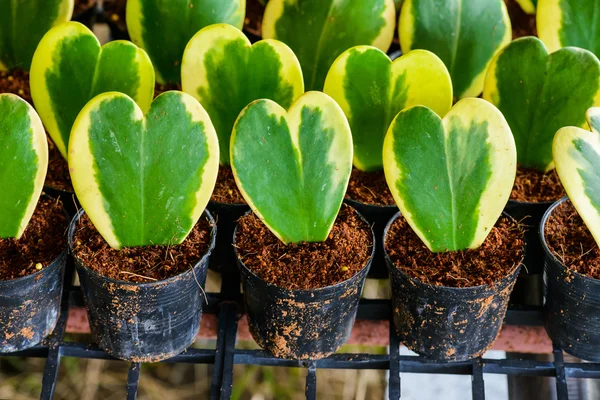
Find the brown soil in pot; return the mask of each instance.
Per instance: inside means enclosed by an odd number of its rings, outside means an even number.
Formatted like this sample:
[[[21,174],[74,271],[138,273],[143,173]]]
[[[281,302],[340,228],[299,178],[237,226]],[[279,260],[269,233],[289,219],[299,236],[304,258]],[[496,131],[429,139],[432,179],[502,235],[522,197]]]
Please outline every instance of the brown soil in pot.
[[[246,0],[246,14],[244,24],[244,29],[250,33],[260,37],[262,34],[262,21],[265,8],[258,0]]]
[[[73,254],[80,259],[87,266],[103,276],[122,281],[146,283],[162,280],[178,275],[193,267],[206,253],[210,244],[212,227],[207,217],[201,217],[184,242],[178,245],[170,246],[159,246],[127,247],[120,250],[112,249],[98,232],[85,214],[78,223],[73,240]]]
[[[545,226],[545,237],[549,248],[554,255],[568,268],[574,271],[592,278],[600,279],[600,250],[589,230],[570,201],[565,201],[556,207],[550,215]]]
[[[537,170],[518,167],[515,182],[510,197],[511,200],[526,202],[540,202],[555,201],[565,196],[566,194],[555,169],[547,173],[544,173]]]
[[[25,231],[20,239],[9,238],[5,239],[0,238],[0,280],[9,280],[33,274],[50,265],[66,247],[66,232],[69,222],[64,213],[62,203],[55,199],[41,198],[38,203],[35,211]]]
[[[238,255],[247,267],[262,279],[279,287],[291,290],[302,290],[320,288],[337,284],[350,278],[364,268],[371,255],[372,247],[372,235],[368,225],[348,205],[343,205],[331,231],[326,241],[318,243],[302,243],[285,245],[252,213],[240,218],[235,240]]]
[[[45,183],[45,185],[52,188],[70,192],[74,192],[67,162],[49,136],[47,134],[49,153],[49,163]]]
[[[484,285],[490,285],[506,277],[522,262],[525,242],[519,225],[513,220],[505,217],[500,218],[484,242],[478,249],[459,251],[434,253],[430,251],[409,226],[404,217],[400,216],[391,226],[385,241],[385,248],[394,265],[408,275],[424,283],[438,286],[455,287],[470,287]]]
[[[168,83],[162,84],[157,82],[155,83],[154,98],[167,91],[173,90],[177,91],[181,91],[182,90],[181,85],[180,83]]]
[[[216,202],[228,204],[246,204],[245,200],[241,194],[238,188],[233,175],[231,167],[220,165],[217,179],[213,193],[211,197],[211,200]]]
[[[12,93],[18,95],[28,102],[33,105],[33,102],[31,97],[29,81],[29,72],[21,69],[14,69],[10,71],[0,71],[0,93]]]
[[[384,171],[365,172],[353,167],[346,194],[346,198],[367,204],[378,205],[395,205],[393,197],[390,191],[385,178]]]
[[[96,0],[75,0],[74,5],[73,16],[77,16],[93,7],[96,4]]]
[[[512,26],[513,39],[519,38],[525,36],[537,36],[536,20],[536,16],[526,14],[519,5],[516,0],[504,0],[506,4]]]

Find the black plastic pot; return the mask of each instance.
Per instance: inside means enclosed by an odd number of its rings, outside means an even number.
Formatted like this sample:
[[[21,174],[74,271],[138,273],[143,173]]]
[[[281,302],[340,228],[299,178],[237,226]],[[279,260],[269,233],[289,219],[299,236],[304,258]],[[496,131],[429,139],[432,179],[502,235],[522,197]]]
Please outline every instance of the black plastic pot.
[[[373,256],[373,251],[371,257],[362,270],[349,279],[334,285],[311,290],[287,290],[267,282],[255,274],[237,257],[240,271],[246,309],[250,331],[257,344],[276,357],[299,360],[316,360],[329,356],[339,349],[349,338],[355,318],[361,293]]]
[[[349,199],[343,200],[358,211],[366,220],[372,228],[375,239],[374,244],[375,250],[373,259],[368,278],[379,279],[386,279],[390,277],[386,268],[383,245],[383,240],[384,230],[389,220],[399,211],[396,205],[383,206],[368,204]]]
[[[569,354],[582,359],[596,362],[600,361],[600,280],[589,277],[569,269],[551,252],[546,243],[544,229],[550,215],[557,206],[569,199],[563,198],[550,207],[542,219],[539,234],[542,242],[546,257],[544,268],[545,291],[544,295],[545,301],[544,309],[546,330],[553,342]]]
[[[214,247],[216,231],[213,227],[209,249],[194,267],[174,277],[161,281],[149,283],[133,283],[106,278],[89,268],[73,253],[75,263],[79,276],[88,314],[92,336],[98,345],[114,357],[135,362],[155,362],[175,356],[191,345],[197,336],[205,298],[203,286],[205,281],[209,255]],[[69,245],[72,252],[74,233],[79,220],[83,214],[82,209],[73,220],[69,229]],[[214,219],[206,210],[202,218],[208,218],[214,227]]]
[[[465,361],[482,355],[493,343],[499,332],[507,309],[509,297],[521,267],[521,263],[507,276],[494,284],[463,288],[444,287],[427,284],[409,276],[395,266],[386,251],[385,255],[392,282],[392,304],[394,325],[403,343],[411,350],[428,359],[439,361]],[[401,215],[399,211],[386,226],[384,240],[392,223]]]
[[[78,200],[74,192],[64,190],[55,188],[45,185],[43,191],[51,197],[55,198],[60,199],[67,214],[70,220],[74,217],[81,208]]]
[[[216,239],[215,248],[209,262],[209,268],[215,272],[230,271],[237,273],[237,264],[234,249],[232,243],[232,238],[238,219],[249,211],[249,206],[245,204],[229,204],[210,201],[207,208],[215,218],[216,222],[217,230],[219,234]]]

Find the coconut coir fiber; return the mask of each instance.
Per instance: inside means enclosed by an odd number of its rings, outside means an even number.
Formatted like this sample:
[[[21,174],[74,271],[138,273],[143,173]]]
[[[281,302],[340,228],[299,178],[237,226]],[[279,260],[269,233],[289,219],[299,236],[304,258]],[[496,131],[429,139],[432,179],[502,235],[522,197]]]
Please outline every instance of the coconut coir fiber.
[[[547,173],[545,173],[532,169],[527,169],[518,167],[515,181],[510,198],[512,200],[527,202],[545,202],[558,200],[566,195],[557,173],[554,169]]]
[[[346,198],[367,204],[378,205],[394,205],[395,203],[386,181],[385,176],[383,171],[366,172],[353,168],[347,190],[346,194]]]
[[[262,279],[279,287],[290,290],[300,290],[320,288],[336,284],[351,278],[365,266],[370,257],[373,244],[371,232],[368,225],[349,206],[343,205],[331,231],[326,241],[318,243],[301,243],[285,245],[252,213],[240,218],[236,236],[236,246],[239,256],[246,266]]]
[[[247,204],[240,192],[235,181],[231,168],[228,166],[220,166],[218,175],[214,190],[210,200],[217,202],[229,204]]]
[[[0,93],[10,93],[18,95],[31,104],[33,104],[30,92],[29,79],[29,72],[19,69],[14,69],[9,71],[0,71]]]
[[[0,280],[8,280],[26,276],[37,272],[41,269],[48,267],[66,247],[66,232],[69,222],[64,213],[61,201],[54,199],[41,198],[38,203],[33,215],[28,225],[20,239],[9,238],[5,239],[0,238]]]
[[[522,231],[514,220],[504,217],[500,218],[484,242],[478,249],[459,251],[434,253],[430,251],[409,226],[404,217],[400,216],[390,227],[385,243],[385,247],[394,265],[408,275],[424,283],[440,286],[453,287],[470,287],[482,285],[490,285],[502,279],[511,273],[522,261],[524,254],[524,241]]]
[[[600,279],[600,250],[589,230],[570,201],[567,201],[557,206],[549,217],[545,227],[545,235],[549,249],[567,268],[579,273],[596,279]]]
[[[74,238],[74,255],[83,261],[83,263],[103,276],[122,281],[146,283],[167,279],[177,275],[191,268],[204,256],[210,244],[212,227],[207,218],[201,217],[184,242],[180,245],[168,246],[158,246],[130,247],[119,250],[112,249],[97,231],[87,216],[85,214],[78,223]]]

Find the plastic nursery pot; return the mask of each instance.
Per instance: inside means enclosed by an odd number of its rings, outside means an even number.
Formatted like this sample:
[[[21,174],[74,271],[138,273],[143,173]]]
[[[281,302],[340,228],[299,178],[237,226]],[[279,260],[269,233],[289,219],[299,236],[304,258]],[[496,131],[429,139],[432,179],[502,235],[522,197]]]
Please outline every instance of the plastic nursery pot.
[[[72,219],[77,213],[81,208],[78,200],[74,192],[60,189],[45,185],[44,186],[43,192],[52,197],[61,200],[64,208],[69,218]]]
[[[84,264],[73,251],[73,239],[77,225],[84,212],[82,209],[74,218],[69,228],[69,244],[80,280],[93,338],[97,345],[114,357],[133,362],[156,362],[175,356],[191,345],[197,336],[205,298],[202,286],[205,281],[209,255],[214,247],[216,232],[216,228],[212,229],[210,246],[201,259],[190,269],[178,275],[165,280],[148,283],[135,283],[116,280],[102,276]],[[205,211],[202,218],[208,218],[213,227],[214,221],[210,213]]]
[[[431,285],[409,276],[395,266],[386,251],[385,256],[391,278],[393,319],[394,325],[403,343],[411,350],[428,359],[439,361],[465,361],[481,356],[492,344],[496,338],[503,322],[511,292],[521,267],[521,262],[505,277],[492,285],[458,288]],[[390,226],[400,215],[399,211],[389,222],[385,229],[384,240],[386,240]]]
[[[373,259],[368,278],[379,279],[385,279],[389,277],[388,271],[385,265],[385,261],[383,245],[383,240],[384,230],[388,222],[398,211],[397,205],[385,205],[387,206],[368,204],[349,199],[345,199],[346,204],[350,205],[363,215],[367,222],[372,228],[375,237],[374,246],[375,250]]]
[[[563,198],[550,207],[543,217],[539,233],[542,242],[546,257],[544,268],[545,291],[544,295],[545,301],[544,307],[546,331],[553,342],[569,354],[582,359],[596,362],[600,361],[600,280],[589,277],[569,269],[550,251],[546,242],[545,229],[548,219],[557,206],[569,199]]]
[[[236,224],[239,218],[249,211],[249,206],[245,204],[232,204],[210,201],[207,208],[213,215],[216,221],[217,230],[219,234],[216,239],[215,248],[209,262],[209,269],[220,273],[224,270],[235,271],[236,265],[236,258],[231,238],[232,239]]]
[[[349,339],[354,322],[362,289],[373,258],[373,250],[369,259],[361,270],[350,279],[331,286],[309,290],[288,290],[267,282],[255,274],[240,260],[236,250],[236,255],[240,271],[245,305],[250,331],[258,345],[276,357],[298,360],[316,360],[329,356],[339,349]]]

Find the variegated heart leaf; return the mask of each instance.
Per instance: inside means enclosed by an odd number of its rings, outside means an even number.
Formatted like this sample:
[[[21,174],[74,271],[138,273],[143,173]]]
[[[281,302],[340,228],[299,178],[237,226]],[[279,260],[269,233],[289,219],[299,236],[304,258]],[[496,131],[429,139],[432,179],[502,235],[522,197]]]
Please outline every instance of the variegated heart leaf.
[[[322,90],[327,73],[334,60],[348,48],[359,45],[372,45],[384,51],[388,49],[392,42],[396,17],[394,0],[270,0],[266,7],[262,23],[263,38],[278,39],[289,45],[299,59],[303,71],[306,90]]]
[[[600,108],[595,107],[588,110],[587,114],[590,130],[573,127],[563,127],[556,133],[553,143],[553,154],[557,172],[563,186],[571,201],[593,236],[597,244],[600,245]]]
[[[5,0],[1,3],[0,14],[0,70],[17,68],[29,70],[36,47],[46,32],[56,25],[69,21],[73,12],[74,0]]]
[[[563,47],[569,46],[580,47],[591,51],[600,58],[600,26],[597,22],[600,14],[600,0],[539,0],[536,17],[538,36],[546,45],[551,53]]]
[[[124,93],[132,97],[144,111],[148,110],[154,94],[154,71],[146,52],[128,41],[113,41],[101,46],[95,35],[85,26],[77,22],[70,22],[58,26],[49,31],[42,39],[33,59],[30,77],[30,82],[32,99],[49,134],[63,156],[67,159],[67,147],[72,126],[79,112],[94,96],[105,92],[116,91]]]
[[[246,0],[190,0],[184,1],[162,0],[128,0],[126,7],[126,20],[129,33],[133,42],[147,51],[155,68],[157,81],[161,83],[181,83],[181,67],[182,57],[187,43],[198,31],[207,26],[217,23],[226,23],[241,29],[244,24]]]
[[[111,92],[98,95],[86,105],[75,121],[69,145],[69,167],[75,192],[91,221],[110,246],[116,249],[133,246],[180,244],[186,237],[206,207],[214,187],[218,169],[218,140],[208,114],[193,97],[181,92],[169,91],[157,96],[145,116],[137,104],[129,97],[121,93]]]
[[[474,98],[460,100],[443,119],[427,107],[417,106],[404,110],[397,115],[390,127],[384,143],[383,156],[385,176],[396,203],[412,228],[432,252],[452,251],[477,248],[482,244],[499,217],[509,198],[516,174],[516,152],[514,140],[507,123],[499,110],[485,100]]]
[[[0,238],[20,238],[32,216],[43,188],[48,165],[48,148],[44,129],[41,120],[31,105],[16,95],[10,94],[0,94],[0,186],[5,189],[0,197]]]
[[[183,55],[182,68],[182,89],[196,98],[208,112],[218,134],[220,146],[220,160],[222,164],[229,164],[229,144],[232,129],[236,119],[243,108],[251,102],[258,99],[271,99],[286,109],[304,92],[302,73],[299,62],[288,46],[276,40],[261,40],[252,45],[245,35],[235,27],[225,24],[215,24],[201,30],[190,40]]]
[[[231,140],[231,165],[238,188],[254,212],[281,241],[287,243],[325,241],[335,221],[345,194],[352,167],[352,139],[349,125],[341,109],[333,99],[320,92],[307,92],[295,101],[287,112],[275,102],[263,99],[254,101],[243,110],[235,124]]]
[[[325,81],[324,92],[332,97],[342,108],[349,121],[353,136],[354,152],[354,164],[358,169],[366,171],[380,170],[383,168],[382,155],[383,142],[390,123],[397,113],[403,109],[416,105],[425,105],[441,116],[445,115],[452,106],[452,82],[444,63],[433,53],[423,50],[415,50],[398,58],[392,62],[388,56],[379,49],[369,46],[358,46],[345,51],[332,65]]]
[[[524,12],[528,14],[532,15],[536,14],[536,9],[538,1],[539,0],[516,0],[516,1]]]
[[[486,70],[497,51],[510,42],[512,35],[511,23],[503,0],[406,0],[403,4],[399,21],[399,34],[402,51],[406,53],[414,49],[423,49],[431,51],[440,57],[447,67],[453,82],[454,94],[455,98],[476,97],[482,92]]]
[[[515,40],[503,49],[493,61],[488,71],[483,97],[498,107],[509,123],[517,145],[518,160],[521,167],[537,169],[541,171],[547,171],[553,168],[552,157],[552,140],[557,130],[565,126],[585,126],[585,112],[589,107],[600,104],[600,62],[590,51],[574,48],[564,48],[549,55],[544,45],[538,38],[526,37]]]

